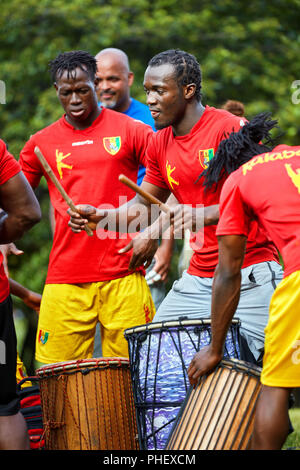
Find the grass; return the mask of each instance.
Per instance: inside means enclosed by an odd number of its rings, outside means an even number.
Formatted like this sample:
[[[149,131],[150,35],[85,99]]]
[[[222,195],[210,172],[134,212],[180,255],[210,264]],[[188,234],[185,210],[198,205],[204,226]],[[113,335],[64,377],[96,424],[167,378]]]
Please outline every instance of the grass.
[[[283,447],[283,449],[295,448],[300,451],[300,408],[293,408],[289,410],[290,416],[290,418],[294,429],[293,433],[289,435]]]

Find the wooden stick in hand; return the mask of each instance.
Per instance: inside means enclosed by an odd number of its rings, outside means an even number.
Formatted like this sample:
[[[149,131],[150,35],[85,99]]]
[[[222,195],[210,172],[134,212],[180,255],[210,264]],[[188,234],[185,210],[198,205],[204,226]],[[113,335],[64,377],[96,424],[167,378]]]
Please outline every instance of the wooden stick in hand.
[[[75,205],[72,200],[68,195],[58,180],[50,166],[40,150],[36,145],[34,151],[37,156],[43,167],[58,190],[67,204],[74,212],[78,212]],[[84,228],[84,229],[89,236],[93,236],[93,231],[86,224]]]
[[[157,204],[163,212],[168,213],[170,213],[170,208],[158,199],[149,193],[143,190],[135,183],[123,174],[119,174],[119,181],[120,181],[124,184],[132,189],[140,195],[151,203],[153,204]]]

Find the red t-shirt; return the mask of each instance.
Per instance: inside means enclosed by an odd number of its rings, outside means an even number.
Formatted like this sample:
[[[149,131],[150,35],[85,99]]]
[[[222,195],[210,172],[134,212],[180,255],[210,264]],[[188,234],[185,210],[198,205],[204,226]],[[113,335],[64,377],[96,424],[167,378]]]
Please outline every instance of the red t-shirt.
[[[17,174],[21,171],[20,167],[18,163],[15,159],[7,150],[6,144],[0,138],[0,185],[4,184],[11,178]],[[3,260],[3,256],[1,251],[0,254],[0,302],[2,302],[8,297],[9,293],[9,282],[7,277],[4,271]]]
[[[294,147],[279,145],[270,152],[255,157],[230,175],[223,187],[220,200],[220,218],[217,228],[217,235],[243,235],[248,236],[251,221],[254,217],[259,221],[282,255],[284,263],[284,277],[300,269],[300,146]]]
[[[218,204],[222,186],[220,182],[216,191],[212,190],[205,191],[201,180],[196,183],[198,177],[206,167],[206,161],[211,159],[215,154],[220,142],[233,131],[238,131],[245,122],[245,119],[233,115],[227,111],[206,106],[204,113],[188,134],[184,136],[174,136],[170,126],[156,133],[147,149],[147,158],[148,166],[144,180],[157,186],[171,190],[180,203],[194,206],[201,204],[206,206]],[[204,231],[199,232],[191,237],[191,246],[194,251],[188,270],[190,274],[203,277],[213,277],[214,271],[218,261],[218,245],[215,233],[216,225],[204,227]],[[251,237],[249,237],[244,267],[263,261],[278,259],[276,250],[273,244],[267,240],[263,231],[254,223],[252,227]]]
[[[76,130],[66,120],[64,116],[51,125],[32,136],[21,152],[20,163],[23,171],[33,188],[39,184],[40,178],[44,175],[47,181],[51,202],[54,208],[55,222],[55,231],[52,249],[50,255],[46,283],[78,283],[104,281],[119,278],[129,274],[128,268],[131,252],[124,254],[118,254],[118,250],[128,244],[130,237],[114,234],[115,239],[110,238],[100,239],[95,233],[91,238],[84,232],[75,235],[68,226],[69,217],[67,213],[68,206],[42,167],[34,151],[35,146],[38,146],[67,193],[75,204],[90,204],[96,207],[102,205],[108,208],[118,207],[134,197],[136,193],[117,180],[121,172],[136,182],[139,163],[146,165],[145,150],[149,139],[153,133],[151,127],[120,113],[103,108],[100,114],[90,127],[84,130]]]

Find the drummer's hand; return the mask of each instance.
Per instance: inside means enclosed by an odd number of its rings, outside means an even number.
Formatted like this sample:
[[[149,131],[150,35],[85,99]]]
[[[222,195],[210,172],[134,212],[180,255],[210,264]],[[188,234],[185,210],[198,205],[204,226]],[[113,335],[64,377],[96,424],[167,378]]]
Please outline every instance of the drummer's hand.
[[[34,310],[38,313],[39,313],[42,296],[34,291],[28,290],[26,294],[23,299],[24,302],[28,307],[33,309]]]
[[[9,277],[8,260],[8,256],[13,254],[14,255],[18,256],[23,254],[24,253],[21,249],[20,251],[12,241],[11,243],[2,245],[0,245],[0,251],[2,252],[3,256],[3,265],[6,276]]]
[[[203,209],[199,210],[193,207],[186,205],[179,204],[173,208],[173,215],[172,219],[174,227],[174,234],[176,238],[181,237],[183,238],[183,234],[186,230],[190,230],[191,232],[195,231],[198,222],[198,226],[201,220],[201,216],[203,219]]]
[[[196,385],[199,378],[200,377],[212,371],[218,364],[222,359],[222,354],[218,354],[213,352],[210,345],[205,347],[196,353],[190,364],[188,368],[188,377],[191,385]]]
[[[76,205],[77,212],[73,211],[72,209],[68,209],[67,213],[69,214],[70,218],[68,224],[74,233],[80,233],[85,227],[87,224],[92,230],[96,230],[97,224],[106,214],[106,211],[102,210],[100,211],[93,206],[89,205]]]
[[[129,270],[133,270],[143,265],[146,270],[150,265],[154,255],[158,247],[158,242],[154,239],[146,239],[142,237],[142,234],[138,234],[128,245],[119,251],[119,253],[126,253],[133,248],[133,252],[131,257],[129,266]]]

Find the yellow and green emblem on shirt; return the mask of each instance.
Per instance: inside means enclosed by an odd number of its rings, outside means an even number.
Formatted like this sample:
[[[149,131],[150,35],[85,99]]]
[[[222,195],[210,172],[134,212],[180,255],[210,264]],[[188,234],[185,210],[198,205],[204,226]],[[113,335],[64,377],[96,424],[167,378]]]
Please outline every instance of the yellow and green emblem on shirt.
[[[119,136],[115,137],[107,137],[103,138],[103,144],[106,151],[112,155],[115,155],[120,150],[121,146],[121,137]]]

